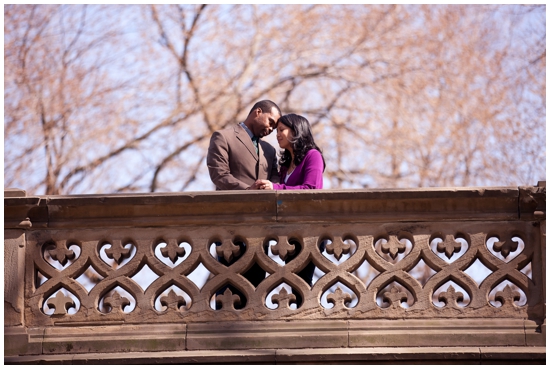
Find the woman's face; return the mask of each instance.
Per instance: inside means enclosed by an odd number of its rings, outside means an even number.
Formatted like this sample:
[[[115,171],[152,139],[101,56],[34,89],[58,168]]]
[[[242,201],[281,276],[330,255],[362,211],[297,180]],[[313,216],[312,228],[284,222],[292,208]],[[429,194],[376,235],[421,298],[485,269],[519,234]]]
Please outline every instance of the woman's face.
[[[292,145],[290,141],[294,138],[293,133],[291,129],[287,126],[281,122],[279,122],[277,126],[277,135],[276,137],[280,147],[283,149],[288,149],[286,150],[292,151]]]

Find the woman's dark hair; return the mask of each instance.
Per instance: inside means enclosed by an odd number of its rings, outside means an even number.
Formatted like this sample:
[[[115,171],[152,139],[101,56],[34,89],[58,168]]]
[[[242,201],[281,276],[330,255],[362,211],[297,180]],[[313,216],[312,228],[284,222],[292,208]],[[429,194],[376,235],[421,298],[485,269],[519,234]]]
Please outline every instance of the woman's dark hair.
[[[325,161],[320,148],[315,144],[313,136],[311,132],[310,125],[307,119],[297,114],[287,114],[279,118],[278,124],[283,124],[291,129],[293,133],[293,138],[290,142],[292,146],[294,154],[294,163],[297,167],[302,162],[309,150],[314,149],[318,150],[321,154],[323,160],[324,168],[326,167]],[[285,149],[281,151],[281,157],[279,163],[282,166],[290,167],[292,158],[289,150]]]

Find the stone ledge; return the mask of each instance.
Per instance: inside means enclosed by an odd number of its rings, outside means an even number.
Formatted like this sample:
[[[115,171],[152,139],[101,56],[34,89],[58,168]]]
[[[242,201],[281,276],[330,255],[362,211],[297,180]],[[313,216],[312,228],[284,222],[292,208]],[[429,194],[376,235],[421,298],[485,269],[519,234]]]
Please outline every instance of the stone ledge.
[[[184,350],[186,346],[186,324],[140,325],[132,325],[124,324],[120,326],[50,327],[44,329],[43,352],[60,354],[75,353],[104,353],[126,351],[134,352],[146,351],[150,352],[161,351],[171,351]]]
[[[473,346],[526,346],[526,333],[535,334],[536,324],[530,322],[518,319],[428,319],[414,320],[387,320],[349,321],[349,347],[374,347],[455,346],[462,347]]]
[[[26,191],[24,190],[19,189],[15,188],[8,188],[4,189],[4,197],[26,197]]]
[[[507,347],[545,347],[544,326],[541,333],[536,332],[537,327],[534,322],[515,319],[439,319],[435,320],[381,320],[353,321],[335,320],[239,322],[133,325],[127,324],[108,326],[31,328],[15,327],[5,327],[4,338],[5,345],[4,352],[5,356],[51,354],[57,355],[95,353],[177,351],[201,351],[216,350],[235,353],[241,350],[280,350],[313,349],[338,350],[345,348],[359,352],[382,352],[391,347],[399,347],[399,353],[411,349],[425,350],[421,347],[452,347],[459,352],[470,352],[468,347],[502,347],[505,353]]]
[[[4,356],[50,354],[54,356],[69,354],[96,353],[100,354],[120,352],[136,352],[177,351],[186,349],[186,342],[187,326],[182,324],[137,325],[124,324],[115,326],[58,327],[26,328],[20,327],[4,327]]]
[[[340,348],[334,349],[230,350],[169,351],[147,353],[143,352],[90,354],[72,354],[13,356],[5,356],[4,364],[85,364],[89,365],[110,364],[248,364],[254,363],[261,364],[387,364],[494,364],[498,363],[519,364],[546,364],[546,352],[545,347],[473,347],[467,348],[455,347],[389,348]]]
[[[60,228],[70,228],[78,224],[86,224],[90,227],[112,227],[141,226],[148,227],[185,225],[196,225],[256,223],[275,221],[276,213],[276,194],[257,191],[248,191],[244,193],[236,193],[232,191],[211,191],[209,192],[197,192],[154,194],[72,196],[49,196],[47,202],[49,217],[49,227]]]
[[[277,221],[282,223],[335,221],[344,222],[368,222],[423,221],[484,220],[518,220],[518,200],[519,192],[518,187],[482,187],[446,188],[436,188],[352,190],[283,191],[277,191]]]
[[[377,222],[483,220],[503,221],[518,220],[520,189],[516,187],[469,187],[463,188],[426,188],[404,189],[348,190],[292,191],[216,191],[173,193],[48,196],[4,197],[5,228],[71,228],[83,226],[88,227],[150,227],[217,224],[264,223],[292,223],[297,221],[318,223],[349,222]],[[521,213],[526,215],[545,207],[545,187],[521,188],[523,201]]]
[[[327,321],[273,322],[237,322],[203,323],[188,323],[187,350],[197,350],[218,349],[222,350],[241,349],[259,349],[333,347],[348,347],[348,324],[344,321]]]
[[[20,355],[19,357],[25,357],[25,355],[35,356],[42,353],[42,349],[43,337],[45,328],[25,328],[21,326],[10,327],[6,326],[4,328],[4,353],[5,357]]]

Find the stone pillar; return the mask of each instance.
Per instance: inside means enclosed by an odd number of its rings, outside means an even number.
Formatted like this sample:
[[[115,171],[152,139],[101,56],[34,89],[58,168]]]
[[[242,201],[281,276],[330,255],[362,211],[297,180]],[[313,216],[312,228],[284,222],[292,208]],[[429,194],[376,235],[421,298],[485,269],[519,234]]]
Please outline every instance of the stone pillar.
[[[19,225],[11,229],[5,226],[4,233],[4,326],[22,326],[24,322],[23,316],[24,306],[24,278],[25,244],[25,235],[24,230],[30,223],[23,222]],[[5,189],[4,193],[4,197],[25,197],[27,192],[16,189]]]
[[[41,353],[41,335],[42,328],[28,330],[25,324],[24,310],[25,260],[26,230],[32,226],[26,211],[16,212],[15,216],[5,214],[4,243],[4,356],[29,354],[34,355]],[[5,189],[3,198],[26,198],[26,192],[17,189]]]
[[[5,229],[4,238],[4,326],[19,326],[23,325],[24,297],[24,268],[25,246],[25,234],[23,230],[13,229]]]
[[[541,247],[542,265],[543,297],[544,304],[546,305],[546,219],[542,220],[540,225],[541,241]],[[540,332],[543,339],[543,345],[546,346],[545,336],[546,338],[545,329],[545,318],[540,328]]]

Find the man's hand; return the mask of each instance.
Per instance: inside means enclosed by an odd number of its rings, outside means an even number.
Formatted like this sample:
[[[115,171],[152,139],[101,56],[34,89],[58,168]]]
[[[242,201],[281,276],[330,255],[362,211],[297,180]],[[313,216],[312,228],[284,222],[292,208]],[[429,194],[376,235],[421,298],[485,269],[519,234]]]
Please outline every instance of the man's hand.
[[[256,190],[260,189],[258,183],[258,181],[257,181],[250,186],[251,187],[246,188],[246,190]]]

